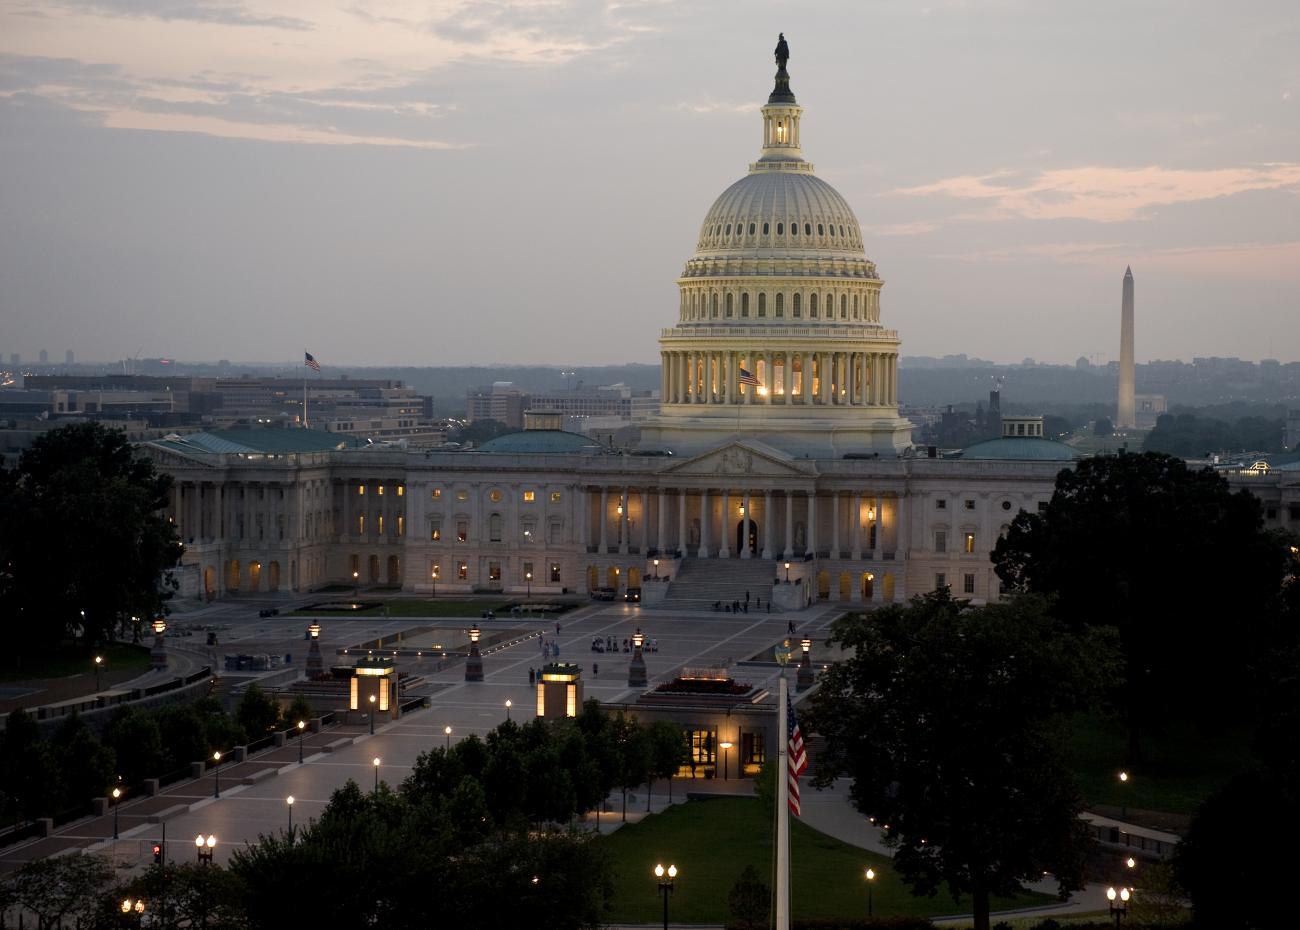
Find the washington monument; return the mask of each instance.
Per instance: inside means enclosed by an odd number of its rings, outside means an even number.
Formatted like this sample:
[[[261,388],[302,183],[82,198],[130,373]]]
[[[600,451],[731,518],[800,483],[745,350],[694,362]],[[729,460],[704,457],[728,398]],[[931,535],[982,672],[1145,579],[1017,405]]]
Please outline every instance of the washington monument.
[[[1131,268],[1126,268],[1122,289],[1121,338],[1119,363],[1117,413],[1115,421],[1115,428],[1132,428],[1136,427],[1135,412],[1134,316],[1134,281]]]

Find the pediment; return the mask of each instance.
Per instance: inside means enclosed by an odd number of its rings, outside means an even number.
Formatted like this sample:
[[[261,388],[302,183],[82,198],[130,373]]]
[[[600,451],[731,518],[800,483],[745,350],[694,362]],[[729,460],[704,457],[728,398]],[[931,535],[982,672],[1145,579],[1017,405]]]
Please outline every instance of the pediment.
[[[746,440],[732,442],[713,450],[675,464],[664,470],[663,474],[698,476],[808,477],[815,475],[815,466],[811,460],[798,460],[787,453],[758,441]]]

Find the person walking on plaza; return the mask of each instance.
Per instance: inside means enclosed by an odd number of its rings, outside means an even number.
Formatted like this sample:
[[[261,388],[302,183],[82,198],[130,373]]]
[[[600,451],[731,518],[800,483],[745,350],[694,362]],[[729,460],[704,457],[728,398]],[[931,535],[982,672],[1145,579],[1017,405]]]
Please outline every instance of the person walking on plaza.
[[[529,669],[529,684],[531,688],[535,683],[535,671],[531,666]]]

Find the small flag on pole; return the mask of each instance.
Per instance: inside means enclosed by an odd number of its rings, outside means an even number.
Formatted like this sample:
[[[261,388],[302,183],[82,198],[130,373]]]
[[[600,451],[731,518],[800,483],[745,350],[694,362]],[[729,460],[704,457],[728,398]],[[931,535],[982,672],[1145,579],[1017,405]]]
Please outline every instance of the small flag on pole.
[[[801,731],[797,721],[792,701],[787,695],[788,761],[788,801],[790,809],[796,816],[801,816],[800,795],[798,782],[799,776],[808,768],[808,760]]]
[[[318,373],[321,371],[320,365],[310,353],[305,352],[305,366]]]
[[[757,387],[761,386],[761,382],[749,371],[742,367],[739,370],[739,384],[744,385],[748,385]]]

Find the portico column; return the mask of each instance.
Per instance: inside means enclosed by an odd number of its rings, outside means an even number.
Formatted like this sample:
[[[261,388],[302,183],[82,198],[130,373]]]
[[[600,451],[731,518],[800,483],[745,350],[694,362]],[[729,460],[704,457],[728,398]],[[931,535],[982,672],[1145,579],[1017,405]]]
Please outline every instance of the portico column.
[[[579,518],[578,522],[579,540],[584,554],[590,547],[590,495],[585,487],[580,487],[578,491],[578,508]]]
[[[840,496],[838,492],[833,492],[831,496],[832,506],[832,525],[830,551],[830,557],[834,559],[840,558]]]
[[[769,404],[773,403],[775,392],[775,386],[773,374],[774,370],[773,365],[774,353],[769,351],[764,354],[764,374],[763,381],[767,391],[766,395],[761,402]]]
[[[722,492],[721,505],[721,530],[718,557],[722,559],[729,558],[731,553],[729,548],[730,530],[729,501],[729,490],[724,488]]]
[[[801,376],[801,402],[805,405],[811,405],[812,379],[812,353],[804,352],[800,354]]]
[[[665,549],[667,536],[666,529],[667,511],[665,491],[662,487],[656,490],[657,500],[657,519],[656,548],[661,556]]]
[[[861,496],[859,492],[853,492],[851,506],[851,558],[856,561],[861,559]]]
[[[787,490],[785,493],[786,507],[785,532],[785,546],[783,554],[783,558],[787,560],[793,558],[793,493]]]
[[[793,392],[793,353],[788,350],[782,353],[783,360],[782,369],[782,375],[783,389],[781,397],[781,402],[786,405],[793,404],[792,390]]]
[[[808,498],[808,505],[807,552],[815,557],[817,552],[816,539],[816,512],[817,496],[815,490],[811,490],[807,492]]]
[[[709,558],[709,510],[708,489],[702,489],[700,494],[701,508],[699,548],[697,553],[699,558]]]
[[[773,496],[771,490],[766,490],[764,498],[764,547],[762,553],[762,558],[771,560],[772,556],[773,523],[772,502]]]
[[[642,528],[640,538],[639,548],[640,554],[644,556],[647,552],[649,547],[649,492],[645,489],[641,489],[640,496]]]
[[[622,488],[620,492],[619,535],[619,554],[628,554],[629,537],[630,495],[627,488]]]
[[[876,530],[875,535],[875,544],[873,548],[873,559],[880,562],[883,543],[883,518],[882,503],[883,499],[880,495],[876,495],[874,499],[875,523]]]
[[[681,557],[685,558],[688,553],[687,549],[688,545],[687,514],[687,493],[686,489],[679,489],[677,493],[679,502],[678,508],[679,512],[679,523],[678,530],[679,542],[678,549]]]
[[[599,547],[599,553],[603,555],[607,553],[608,547],[607,534],[608,490],[607,486],[601,488],[599,519],[599,529],[598,533]]]
[[[744,513],[742,519],[742,546],[741,559],[750,559],[752,555],[748,537],[748,524],[752,517],[750,492],[747,489],[744,493],[743,502]]]

